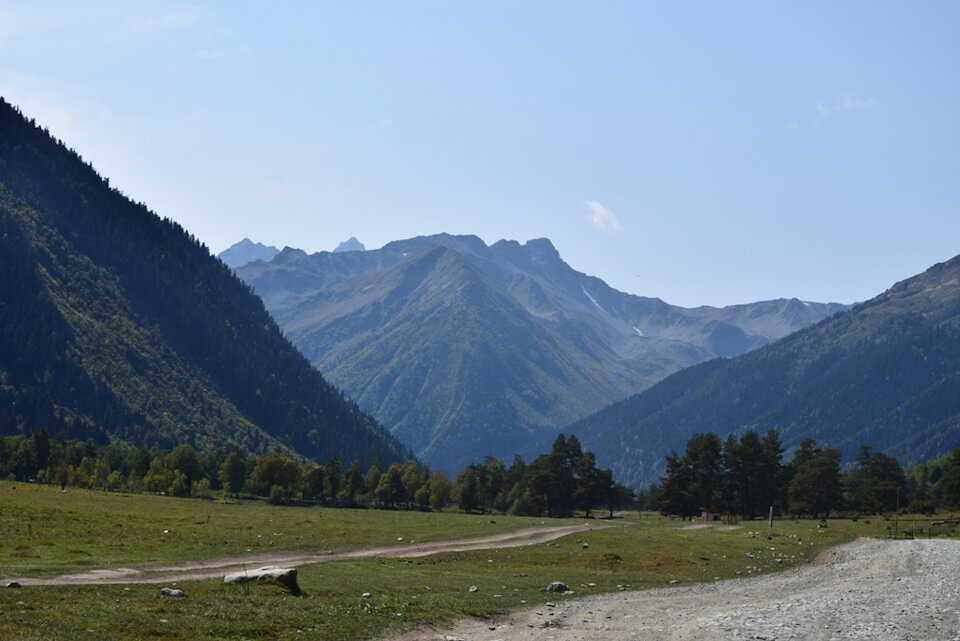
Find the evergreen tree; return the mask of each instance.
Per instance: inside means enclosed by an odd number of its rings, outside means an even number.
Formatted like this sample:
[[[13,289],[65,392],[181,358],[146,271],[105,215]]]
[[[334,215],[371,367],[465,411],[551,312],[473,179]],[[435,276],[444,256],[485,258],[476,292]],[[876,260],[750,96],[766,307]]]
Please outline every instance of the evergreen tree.
[[[469,466],[457,474],[454,484],[453,491],[454,499],[462,512],[469,513],[476,509],[479,505],[480,495],[475,470],[473,466]]]
[[[343,476],[341,463],[335,452],[330,455],[330,457],[323,469],[323,494],[334,501],[339,495],[342,485]]]
[[[218,477],[225,492],[239,498],[239,494],[244,484],[247,473],[247,463],[245,458],[239,449],[235,446],[229,446],[228,453],[218,472]]]
[[[360,459],[356,457],[344,476],[344,486],[337,498],[339,503],[350,506],[355,505],[359,494],[364,490],[364,482]]]
[[[371,465],[364,477],[364,494],[375,499],[376,499],[376,491],[381,479],[382,473],[378,455]]]
[[[761,491],[762,473],[762,444],[756,431],[748,430],[740,439],[731,450],[723,452],[732,510],[738,512],[744,519],[752,519],[762,507],[759,500]]]
[[[309,463],[303,470],[300,484],[303,496],[303,498],[310,500],[317,500],[322,499],[325,495],[325,483],[326,477],[324,473],[324,468]]]
[[[691,479],[690,469],[685,460],[674,451],[666,457],[666,465],[665,474],[660,480],[660,487],[656,494],[657,501],[663,514],[671,514],[685,516],[692,516],[692,502],[690,493]]]
[[[48,434],[46,428],[42,428],[34,433],[33,440],[37,466],[39,470],[47,467],[49,460],[51,446]]]
[[[486,456],[483,463],[484,479],[481,491],[481,502],[484,509],[504,511],[508,508],[507,499],[510,490],[506,486],[507,471],[502,461],[491,456]]]
[[[699,514],[701,509],[717,509],[723,483],[722,454],[722,445],[718,436],[712,433],[694,435],[687,443],[684,463],[689,469],[689,488],[686,493],[688,503],[687,512],[691,514]]]
[[[839,450],[828,448],[821,449],[816,447],[815,441],[808,439],[801,443],[791,464],[793,474],[788,490],[790,511],[796,514],[808,514],[814,517],[827,518],[830,511],[840,506],[842,494]]]
[[[417,492],[425,485],[430,472],[422,467],[416,462],[412,460],[405,463],[401,469],[401,482],[403,490],[402,494],[404,503],[409,504],[416,500]],[[429,504],[429,493],[424,498],[424,504]]]
[[[453,490],[453,485],[443,472],[435,471],[431,476],[428,482],[429,492],[429,504],[431,509],[435,511],[441,511],[450,503]]]
[[[389,467],[387,472],[381,476],[375,491],[376,497],[380,504],[390,507],[394,507],[399,506],[404,497],[404,492],[402,480],[402,467],[395,463]]]
[[[608,497],[609,486],[606,478],[596,466],[596,459],[594,453],[589,451],[584,453],[579,462],[576,471],[576,489],[574,495],[574,507],[583,510],[586,516],[590,517],[592,507],[603,505]],[[610,477],[612,481],[612,472]]]
[[[786,506],[786,497],[787,477],[786,468],[782,463],[784,449],[777,430],[769,430],[761,440],[761,456],[758,474],[759,479],[758,508],[761,512],[772,507],[777,511],[784,510]]]
[[[947,507],[955,509],[960,508],[960,444],[957,444],[954,448],[946,468],[939,482],[939,486],[942,497],[942,502]]]
[[[909,501],[907,496],[900,496],[906,486],[905,475],[900,465],[894,458],[879,452],[873,452],[870,447],[862,445],[857,456],[855,468],[848,474],[845,480],[846,497],[851,507],[861,513],[872,514],[895,510],[899,501],[905,506]]]

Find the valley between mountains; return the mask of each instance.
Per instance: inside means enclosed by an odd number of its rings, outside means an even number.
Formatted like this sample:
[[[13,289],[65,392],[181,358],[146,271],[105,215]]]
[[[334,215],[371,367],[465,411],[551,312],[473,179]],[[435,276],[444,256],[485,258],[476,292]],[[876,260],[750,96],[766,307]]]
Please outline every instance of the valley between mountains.
[[[663,475],[666,455],[697,433],[740,434],[748,430],[777,430],[788,450],[808,438],[839,449],[848,462],[866,444],[913,466],[949,452],[960,437],[960,256],[940,263],[853,307],[786,299],[718,308],[680,308],[659,300],[622,293],[568,266],[548,240],[482,242],[478,237],[439,235],[392,242],[374,251],[305,252],[288,248],[235,270],[260,295],[288,338],[322,371],[422,460],[440,469],[458,469],[489,456],[509,461],[516,453],[527,460],[546,450],[558,432],[575,435],[620,482],[638,489]]]
[[[735,356],[775,340],[847,308],[843,305],[780,300],[718,308],[680,308],[656,299],[626,294],[567,266],[549,240],[501,241],[489,246],[476,237],[443,234],[392,242],[378,250],[307,253],[288,247],[276,253],[245,240],[220,256],[269,257],[236,266],[236,273],[256,291],[288,337],[331,382],[340,387],[425,462],[445,470],[459,469],[488,455],[509,461],[516,453],[528,460],[543,451],[565,426],[649,386],[681,368],[712,358]]]
[[[18,444],[7,456],[11,475],[26,480],[43,468],[46,451],[23,441],[51,437],[169,452],[182,444],[204,455],[234,447],[246,455],[276,454],[322,465],[333,458],[383,470],[412,458],[451,474],[488,456],[508,462],[516,456],[528,461],[547,451],[561,432],[574,437],[622,484],[639,489],[662,477],[666,458],[696,433],[738,434],[776,429],[786,451],[810,438],[852,460],[862,444],[893,456],[908,467],[945,455],[960,441],[960,257],[944,260],[853,307],[788,298],[726,307],[681,308],[658,299],[626,294],[570,267],[548,239],[486,243],[474,236],[433,235],[399,240],[370,251],[353,238],[333,252],[308,253],[245,242],[222,257],[247,263],[227,265],[182,227],[126,197],[73,151],[11,105],[0,102],[0,432]],[[135,480],[143,480],[151,464],[148,453]],[[70,463],[75,473],[85,457],[78,452]]]

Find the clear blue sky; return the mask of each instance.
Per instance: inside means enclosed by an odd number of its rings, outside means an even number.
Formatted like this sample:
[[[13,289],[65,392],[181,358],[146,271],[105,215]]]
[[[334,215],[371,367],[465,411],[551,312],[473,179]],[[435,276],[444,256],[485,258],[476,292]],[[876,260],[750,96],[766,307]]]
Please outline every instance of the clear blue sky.
[[[185,226],[217,253],[242,237],[316,252],[354,235],[372,249],[394,239],[441,232],[478,235],[486,241],[549,237],[571,265],[620,289],[687,306],[728,304],[780,297],[846,302],[867,299],[897,281],[960,252],[960,2],[733,3],[611,2],[313,2],[309,3],[51,2],[0,2],[0,93],[73,147],[127,195]]]

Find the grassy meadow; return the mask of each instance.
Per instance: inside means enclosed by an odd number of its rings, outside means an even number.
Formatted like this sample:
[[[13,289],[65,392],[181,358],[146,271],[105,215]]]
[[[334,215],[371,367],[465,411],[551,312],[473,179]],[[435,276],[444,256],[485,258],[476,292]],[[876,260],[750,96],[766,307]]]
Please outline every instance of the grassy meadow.
[[[0,639],[372,639],[417,626],[432,626],[463,615],[485,616],[569,597],[542,591],[551,581],[564,581],[578,596],[744,576],[789,567],[809,559],[820,549],[862,536],[885,536],[889,523],[882,518],[830,521],[829,529],[818,529],[816,522],[780,520],[770,529],[765,521],[743,522],[738,528],[692,528],[692,523],[633,513],[610,521],[591,521],[598,529],[545,543],[512,549],[440,554],[423,558],[338,561],[299,567],[299,582],[305,595],[295,597],[272,585],[227,585],[218,580],[181,581],[176,586],[186,592],[186,598],[161,597],[161,585],[26,586],[20,589],[0,589]],[[542,519],[497,516],[288,507],[72,490],[64,494],[54,487],[2,482],[0,486],[0,577],[35,576],[116,567],[137,567],[259,552],[306,551],[385,544],[398,540],[430,541],[493,534],[541,524]],[[547,520],[546,525],[584,523],[583,519]]]
[[[271,506],[263,502],[204,500],[142,494],[127,494],[70,488],[64,493],[49,485],[0,482],[0,576],[33,576],[68,573],[107,567],[135,567],[259,553],[317,551],[388,544],[397,540],[433,541],[497,534],[541,523],[541,519],[504,516],[485,518],[436,513]]]

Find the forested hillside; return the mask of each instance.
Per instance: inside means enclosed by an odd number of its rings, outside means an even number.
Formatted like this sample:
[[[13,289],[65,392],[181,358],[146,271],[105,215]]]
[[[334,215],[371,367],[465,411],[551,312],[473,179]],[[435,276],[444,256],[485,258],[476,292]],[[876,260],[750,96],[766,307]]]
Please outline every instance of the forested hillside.
[[[0,432],[30,434],[41,428],[71,437],[163,447],[187,442],[201,451],[234,443],[254,453],[275,449],[297,456],[325,460],[332,453],[369,462],[377,449],[387,462],[405,458],[405,449],[331,385],[289,344],[265,310],[261,301],[200,243],[173,221],[160,219],[143,204],[133,203],[62,143],[0,99]]]
[[[692,434],[714,432],[723,437],[750,429],[776,429],[788,449],[809,438],[841,452],[845,460],[852,460],[861,445],[870,445],[910,466],[949,452],[960,439],[960,256],[902,282],[871,300],[763,348],[732,359],[717,359],[679,372],[651,388],[566,428],[597,453],[599,464],[611,466],[618,478],[634,486],[654,479],[664,471],[664,454],[679,449]]]

